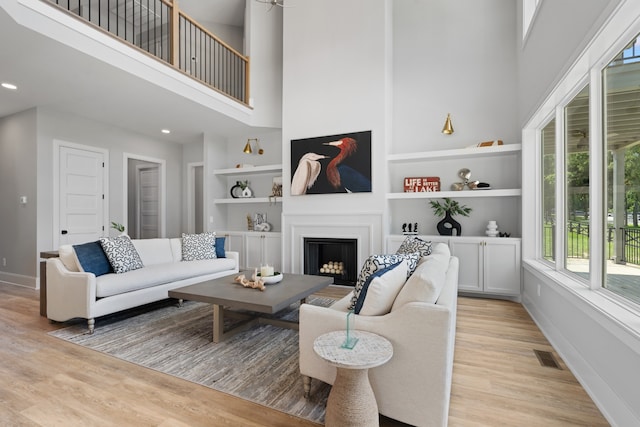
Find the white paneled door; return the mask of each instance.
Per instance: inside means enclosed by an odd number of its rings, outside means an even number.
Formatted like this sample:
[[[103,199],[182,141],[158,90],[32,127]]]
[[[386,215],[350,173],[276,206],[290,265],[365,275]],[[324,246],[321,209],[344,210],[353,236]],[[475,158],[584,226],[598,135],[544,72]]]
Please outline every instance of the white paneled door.
[[[104,224],[104,178],[105,174],[104,163],[104,153],[63,146],[59,146],[59,222],[58,226],[59,244],[76,244],[94,241],[105,235]]]

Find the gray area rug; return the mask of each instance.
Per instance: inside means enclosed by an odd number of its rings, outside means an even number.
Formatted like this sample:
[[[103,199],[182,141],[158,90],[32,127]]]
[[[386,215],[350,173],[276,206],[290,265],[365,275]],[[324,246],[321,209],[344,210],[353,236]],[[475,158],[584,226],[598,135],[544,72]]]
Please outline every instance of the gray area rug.
[[[85,321],[48,334],[53,336],[127,361],[196,383],[284,412],[323,424],[325,408],[330,386],[319,381],[312,381],[312,394],[309,400],[303,398],[303,386],[299,371],[298,331],[267,325],[259,325],[218,344],[212,343],[212,326],[213,310],[211,305],[197,302],[185,301],[183,307],[177,307],[174,301],[169,300],[97,319],[94,335],[88,335]],[[279,313],[275,317],[291,320],[298,319],[298,303]],[[311,304],[327,306],[335,300],[310,296],[307,300]],[[229,320],[225,320],[225,327],[230,326]]]

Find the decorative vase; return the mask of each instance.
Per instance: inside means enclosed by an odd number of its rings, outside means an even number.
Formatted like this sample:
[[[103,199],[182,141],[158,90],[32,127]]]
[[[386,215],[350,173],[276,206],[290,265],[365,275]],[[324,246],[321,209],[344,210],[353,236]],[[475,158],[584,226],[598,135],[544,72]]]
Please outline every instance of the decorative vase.
[[[437,223],[437,229],[440,235],[444,235],[449,236],[454,235],[453,233],[454,229],[456,232],[456,236],[461,236],[461,224],[454,220],[449,211],[447,211],[443,219]]]
[[[496,221],[490,220],[492,221],[488,221],[488,224],[486,230],[486,235],[490,237],[494,237],[498,236],[499,231],[498,230]]]
[[[232,186],[230,190],[230,194],[232,198],[239,198],[242,190],[242,187],[240,181],[236,181],[236,184]]]

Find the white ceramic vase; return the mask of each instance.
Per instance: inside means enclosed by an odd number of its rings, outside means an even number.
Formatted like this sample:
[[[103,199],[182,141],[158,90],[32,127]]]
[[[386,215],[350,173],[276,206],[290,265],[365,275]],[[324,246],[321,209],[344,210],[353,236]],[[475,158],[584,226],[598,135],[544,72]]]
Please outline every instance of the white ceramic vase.
[[[498,236],[499,233],[496,221],[492,220],[487,222],[489,223],[488,224],[486,230],[486,235],[490,237],[494,237]]]

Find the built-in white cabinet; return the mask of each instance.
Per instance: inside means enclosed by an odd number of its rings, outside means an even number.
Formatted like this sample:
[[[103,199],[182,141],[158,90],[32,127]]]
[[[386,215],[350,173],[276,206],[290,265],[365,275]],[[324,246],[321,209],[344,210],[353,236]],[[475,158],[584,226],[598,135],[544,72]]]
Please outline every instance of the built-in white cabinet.
[[[459,292],[465,292],[511,296],[519,296],[521,285],[521,242],[519,238],[469,237],[451,238],[449,242],[450,249],[453,255],[459,258],[461,267],[459,273]]]
[[[262,263],[267,263],[274,266],[275,271],[282,271],[282,243],[281,233],[277,232],[259,232],[223,231],[218,234],[226,237],[225,242],[225,250],[235,251],[239,253],[239,261],[240,269],[246,270],[255,268],[259,269]]]
[[[434,235],[418,235],[419,238],[426,241],[441,242],[448,245],[452,254],[458,258],[460,263],[459,276],[459,293],[472,293],[477,295],[519,297],[521,285],[521,240],[517,238],[479,237],[457,237]],[[392,235],[387,238],[386,247],[386,253],[392,253],[397,250],[406,236],[402,235]]]

